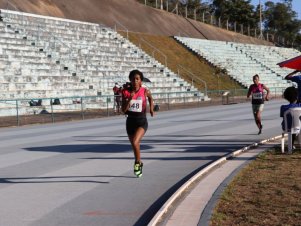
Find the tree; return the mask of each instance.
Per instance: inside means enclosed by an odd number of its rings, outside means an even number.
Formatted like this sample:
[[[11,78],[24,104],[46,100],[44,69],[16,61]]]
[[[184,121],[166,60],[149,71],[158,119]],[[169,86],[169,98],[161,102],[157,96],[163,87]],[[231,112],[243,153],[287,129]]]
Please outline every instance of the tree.
[[[214,17],[219,18],[224,22],[228,21],[233,28],[236,23],[237,26],[242,25],[245,27],[255,28],[258,32],[259,25],[260,11],[259,4],[255,9],[250,0],[205,0],[207,1],[197,0],[162,0],[165,8],[168,1],[169,10],[185,17],[187,12],[187,17],[192,18],[196,18],[202,21],[201,15],[206,21],[210,20]],[[282,0],[281,2],[275,3],[272,1],[267,1],[262,9],[262,17],[264,28],[263,32],[272,34],[275,40],[285,40],[284,45],[292,45],[301,47],[301,35],[300,31],[301,27],[301,22],[297,17],[297,13],[292,8],[292,0]],[[156,1],[161,2],[161,0],[147,0],[148,5],[156,7]],[[137,0],[142,3],[146,0]]]
[[[211,8],[212,8],[216,17],[220,17],[224,20],[229,20],[229,22],[233,24],[235,23],[247,26],[253,26],[256,22],[254,15],[254,7],[251,3],[250,4],[251,0],[234,0],[236,1],[230,0],[212,0]]]
[[[276,3],[276,4],[271,1],[266,2],[265,4],[264,19],[265,17],[264,23],[265,31],[276,34],[276,36],[284,38],[286,42],[282,44],[288,45],[287,41],[292,44],[294,42],[298,42],[300,34],[299,34],[301,27],[301,21],[297,19],[297,13],[292,10],[292,0],[285,0],[280,3]]]

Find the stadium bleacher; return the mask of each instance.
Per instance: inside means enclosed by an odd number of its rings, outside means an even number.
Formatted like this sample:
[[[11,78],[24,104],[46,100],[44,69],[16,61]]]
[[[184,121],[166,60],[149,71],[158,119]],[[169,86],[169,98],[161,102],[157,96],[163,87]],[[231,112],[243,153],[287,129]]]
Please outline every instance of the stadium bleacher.
[[[140,69],[151,82],[147,84],[151,89],[153,93],[157,93],[157,98],[160,98],[160,92],[164,97],[168,91],[171,97],[187,97],[185,101],[191,100],[196,96],[206,100],[205,95],[170,70],[113,30],[103,25],[58,18],[37,15],[7,10],[1,10],[0,35],[0,80],[1,84],[0,99],[5,100],[17,99],[62,98],[61,104],[53,107],[54,111],[77,110],[82,106],[74,105],[72,99],[63,99],[63,97],[83,97],[98,96],[112,95],[112,88],[116,82],[121,84],[127,81],[129,70]],[[20,101],[19,114],[29,114],[33,113],[28,108],[28,100]],[[108,108],[107,102],[93,103],[91,101],[84,106],[88,108]],[[9,115],[12,111],[7,104],[0,104],[0,115]],[[43,102],[44,109],[50,109],[50,103]],[[181,101],[180,98],[174,101]],[[114,104],[110,102],[110,107]]]
[[[265,84],[270,88],[279,88],[277,89],[281,94],[283,89],[291,85],[291,82],[284,79],[285,75],[286,75],[294,70],[279,67],[277,63],[301,54],[300,52],[294,49],[259,45],[236,43],[232,42],[218,41],[181,37],[176,36],[175,39],[177,40],[188,48],[202,57],[215,66],[226,70],[229,75],[244,86],[247,87],[252,84],[252,75],[259,74],[261,82]]]
[[[185,81],[178,75],[148,55],[144,51],[110,28],[100,24],[37,15],[7,10],[1,10],[0,35],[0,84],[1,88],[0,95],[0,100],[9,100],[0,102],[0,115],[11,115],[15,108],[14,104],[6,104],[12,100],[20,99],[18,114],[31,114],[37,110],[28,108],[28,99],[61,98],[61,105],[51,106],[48,101],[43,101],[43,109],[48,110],[52,107],[55,112],[80,110],[83,106],[74,103],[74,98],[86,97],[85,109],[95,109],[113,107],[113,101],[107,102],[107,98],[100,98],[112,94],[112,88],[117,81],[120,85],[126,82],[129,72],[134,69],[140,69],[151,82],[146,84],[158,98],[166,99],[166,92],[173,103],[181,102],[183,96],[186,102],[194,101],[196,96],[202,100],[208,100],[207,96]],[[292,83],[284,80],[284,76],[293,70],[278,67],[277,63],[300,54],[297,50],[292,49],[259,45],[181,37],[174,38],[215,66],[225,70],[231,77],[247,88],[252,82],[252,77],[255,73],[260,75],[260,80],[270,88],[278,89],[279,93]]]

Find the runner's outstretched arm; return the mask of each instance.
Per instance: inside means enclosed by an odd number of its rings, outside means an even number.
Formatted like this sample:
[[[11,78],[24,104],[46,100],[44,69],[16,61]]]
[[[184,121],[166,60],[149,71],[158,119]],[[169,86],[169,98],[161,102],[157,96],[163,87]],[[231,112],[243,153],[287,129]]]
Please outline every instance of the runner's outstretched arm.
[[[130,102],[133,96],[134,96],[134,92],[131,92],[129,96],[122,95],[122,109],[121,109],[123,113],[127,112],[130,107]]]
[[[268,101],[269,100],[269,96],[270,92],[269,88],[267,88],[264,84],[263,87],[267,92],[266,97],[265,95],[265,100]]]
[[[146,93],[148,100],[150,108],[150,113],[153,118],[154,115],[154,102],[150,91],[148,90],[147,89]]]
[[[297,70],[296,70],[292,72],[285,76],[285,79],[291,79],[289,78],[293,77],[293,75],[301,71]]]

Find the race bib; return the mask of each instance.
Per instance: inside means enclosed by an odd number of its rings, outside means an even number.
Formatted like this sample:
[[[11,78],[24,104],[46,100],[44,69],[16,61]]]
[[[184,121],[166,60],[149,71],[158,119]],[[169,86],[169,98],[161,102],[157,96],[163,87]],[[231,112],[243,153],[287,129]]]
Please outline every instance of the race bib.
[[[142,112],[142,100],[131,100],[130,103],[130,107],[128,111],[135,112]]]
[[[253,99],[263,99],[263,94],[260,92],[256,93],[253,93],[252,95]]]

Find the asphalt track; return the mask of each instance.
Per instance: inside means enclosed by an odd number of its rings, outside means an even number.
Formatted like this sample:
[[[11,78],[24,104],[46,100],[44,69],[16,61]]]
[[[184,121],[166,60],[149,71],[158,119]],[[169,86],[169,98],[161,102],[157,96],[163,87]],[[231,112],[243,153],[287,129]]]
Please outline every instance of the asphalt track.
[[[279,111],[280,106],[285,100],[274,100],[266,103],[263,115],[263,134],[259,135],[252,116],[250,103],[206,107],[165,112],[160,112],[153,118],[149,117],[149,129],[142,143],[142,157],[144,164],[143,178],[138,179],[133,174],[133,155],[125,131],[125,120],[124,116],[74,122],[0,129],[0,140],[1,144],[0,155],[0,226],[84,226],[91,226],[146,225],[174,192],[194,174],[215,160],[231,152],[258,141],[281,134]]]

